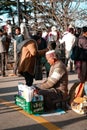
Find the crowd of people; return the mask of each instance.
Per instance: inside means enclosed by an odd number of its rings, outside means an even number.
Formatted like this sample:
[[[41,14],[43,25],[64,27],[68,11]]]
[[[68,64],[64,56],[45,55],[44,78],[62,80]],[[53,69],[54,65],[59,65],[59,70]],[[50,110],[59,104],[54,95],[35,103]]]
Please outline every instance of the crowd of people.
[[[86,26],[82,28],[82,32],[78,27],[78,31],[74,26],[69,26],[67,30],[61,34],[59,32],[55,26],[52,26],[52,27],[49,32],[45,32],[45,34],[42,34],[42,30],[40,29],[33,35],[29,32],[28,32],[27,28],[24,23],[20,23],[20,27],[16,27],[15,30],[14,40],[16,43],[16,50],[17,56],[13,69],[13,74],[10,76],[15,76],[19,74],[23,76],[25,79],[26,85],[31,86],[32,86],[34,77],[37,80],[42,80],[43,78],[42,68],[45,66],[46,72],[46,81],[40,85],[37,85],[38,91],[38,93],[44,96],[45,106],[46,109],[48,110],[53,107],[55,107],[55,104],[52,104],[52,101],[56,99],[67,99],[68,93],[68,71],[72,72],[76,72],[78,73],[78,77],[80,81],[85,83],[87,80],[87,61],[75,61],[71,59],[70,55],[73,47],[76,43],[78,40],[78,45],[79,47],[87,49],[87,28]],[[13,38],[12,34],[12,30],[10,21],[7,21],[6,25],[3,30],[1,28],[0,31],[0,46],[1,66],[1,73],[0,75],[5,76],[5,72],[7,60],[5,60],[6,58],[6,52],[8,52],[6,49],[6,43],[8,39],[8,48],[9,50],[9,45],[11,41],[11,38]],[[59,51],[58,47],[62,44],[66,45],[65,46],[65,63],[61,60]]]

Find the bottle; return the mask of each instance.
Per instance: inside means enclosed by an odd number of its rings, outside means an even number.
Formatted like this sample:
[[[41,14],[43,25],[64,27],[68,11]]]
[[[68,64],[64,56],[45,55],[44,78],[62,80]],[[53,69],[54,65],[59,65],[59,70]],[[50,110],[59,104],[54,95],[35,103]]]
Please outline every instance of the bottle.
[[[39,95],[40,97],[40,99],[38,100],[43,101],[43,95]]]
[[[32,102],[36,102],[36,96],[33,96],[32,101]]]

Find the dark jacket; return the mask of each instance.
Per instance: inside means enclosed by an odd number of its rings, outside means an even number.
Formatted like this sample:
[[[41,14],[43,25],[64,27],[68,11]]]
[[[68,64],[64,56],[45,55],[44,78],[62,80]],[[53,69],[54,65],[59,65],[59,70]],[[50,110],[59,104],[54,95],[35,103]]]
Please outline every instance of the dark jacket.
[[[84,60],[80,61],[77,61],[76,63],[76,67],[78,75],[78,77],[80,80],[80,82],[84,82],[87,81],[87,61],[82,61]],[[86,50],[87,48],[87,37],[83,36],[80,36],[78,40],[78,46]],[[85,54],[83,57],[87,57]]]

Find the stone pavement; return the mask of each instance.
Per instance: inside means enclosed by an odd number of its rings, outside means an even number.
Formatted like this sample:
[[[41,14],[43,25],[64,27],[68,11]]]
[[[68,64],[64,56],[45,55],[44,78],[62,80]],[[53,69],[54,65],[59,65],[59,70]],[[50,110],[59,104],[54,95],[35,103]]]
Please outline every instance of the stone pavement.
[[[87,116],[85,115],[79,115],[71,110],[67,110],[65,114],[61,115],[49,116],[44,117],[40,116],[31,115],[25,112],[16,106],[14,102],[14,95],[17,94],[18,90],[17,88],[18,82],[25,82],[23,77],[0,77],[0,130],[34,130],[68,130],[87,130]],[[70,89],[74,82],[78,81],[77,74],[73,73],[69,73],[69,86],[68,84],[69,89]],[[34,79],[34,83],[36,84],[41,83],[43,82],[45,78],[43,80],[35,81]],[[13,71],[10,71],[6,73],[10,73]]]
[[[12,79],[23,79],[25,78],[18,76],[20,77],[16,76],[8,76],[13,73],[13,70],[7,70],[6,72],[6,76],[4,77],[0,76],[0,80],[2,80],[9,79],[7,80]],[[74,82],[75,82],[79,79],[78,78],[76,73],[70,73],[69,71],[68,75],[69,73],[69,83],[68,88],[70,89]],[[46,74],[44,70],[43,75],[43,80],[36,80],[38,81],[35,80],[34,79],[34,84],[38,84],[38,82],[40,83],[44,81],[46,78]]]

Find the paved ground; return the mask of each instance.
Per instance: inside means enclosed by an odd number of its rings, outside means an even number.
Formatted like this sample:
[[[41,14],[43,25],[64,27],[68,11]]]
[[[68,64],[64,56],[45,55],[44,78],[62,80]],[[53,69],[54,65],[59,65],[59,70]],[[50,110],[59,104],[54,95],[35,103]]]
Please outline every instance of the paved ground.
[[[23,77],[3,77],[5,78],[0,77],[0,130],[34,130],[68,130],[87,130],[87,116],[85,115],[79,115],[71,110],[66,111],[66,113],[62,115],[48,116],[45,117],[41,116],[37,116],[28,114],[15,105],[14,100],[14,95],[17,94],[18,90],[17,89],[18,82],[24,82],[24,81]],[[74,82],[78,79],[76,74],[69,74],[69,90],[70,88]],[[41,81],[34,81],[35,84],[43,82],[43,80]]]

